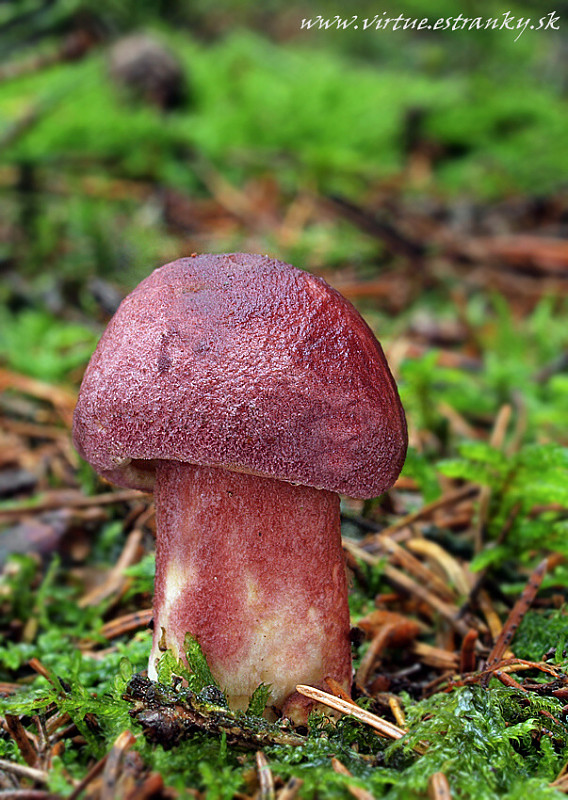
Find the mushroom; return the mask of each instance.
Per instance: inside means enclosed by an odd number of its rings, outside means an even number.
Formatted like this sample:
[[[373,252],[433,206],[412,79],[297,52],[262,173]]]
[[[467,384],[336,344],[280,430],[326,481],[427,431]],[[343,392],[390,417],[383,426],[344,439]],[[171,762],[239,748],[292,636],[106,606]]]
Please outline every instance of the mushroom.
[[[166,647],[183,659],[185,634],[190,633],[201,645],[212,672],[233,708],[242,708],[260,683],[271,684],[270,704],[295,716],[293,692],[298,683],[320,686],[328,675],[347,690],[352,680],[346,579],[340,537],[339,492],[357,498],[372,498],[393,485],[403,465],[407,444],[406,423],[396,386],[378,341],[353,306],[321,278],[261,255],[231,254],[186,257],[155,270],[124,300],[103,335],[85,373],[75,413],[73,434],[76,447],[101,475],[119,485],[154,492],[157,525],[154,633],[148,675],[156,678],[156,662]]]

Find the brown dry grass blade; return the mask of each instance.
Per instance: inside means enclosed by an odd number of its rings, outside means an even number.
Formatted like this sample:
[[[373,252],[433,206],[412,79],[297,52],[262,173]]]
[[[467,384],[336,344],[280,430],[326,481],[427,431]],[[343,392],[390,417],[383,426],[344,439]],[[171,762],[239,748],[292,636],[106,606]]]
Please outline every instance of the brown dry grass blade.
[[[436,500],[401,518],[391,525],[383,529],[378,533],[371,534],[359,542],[362,547],[371,549],[372,545],[377,545],[381,537],[390,536],[394,533],[405,528],[418,521],[428,517],[434,512],[440,509],[473,497],[479,494],[479,487],[473,484],[469,484],[456,490],[445,494]]]
[[[275,794],[274,780],[270,766],[265,754],[261,751],[257,751],[255,756],[260,792],[260,800],[274,800]]]
[[[4,369],[0,368],[0,391],[7,389],[13,389],[51,403],[67,427],[71,428],[76,399],[76,395],[73,391]]]
[[[403,737],[407,732],[390,722],[362,708],[351,702],[347,702],[335,696],[314,687],[303,685],[296,685],[296,691],[305,696],[317,702],[327,706],[343,714],[350,715],[371,727],[384,737],[397,740]],[[421,744],[413,748],[422,755],[424,750]]]
[[[102,784],[100,795],[100,800],[115,800],[117,783],[120,773],[121,767],[125,754],[136,743],[136,738],[130,731],[126,730],[119,734],[110,751],[103,771]]]
[[[277,794],[277,800],[295,800],[303,784],[302,780],[293,776]]]
[[[373,795],[365,789],[350,784],[346,784],[346,787],[350,794],[358,800],[375,800]],[[338,758],[332,756],[331,764],[334,771],[338,774],[348,777],[352,777],[352,774]]]
[[[7,731],[15,742],[26,764],[31,767],[36,767],[38,762],[38,754],[37,750],[27,733],[18,716],[6,714],[5,719]]]
[[[443,616],[461,635],[465,636],[469,629],[468,625],[459,618],[459,609],[453,604],[446,602],[421,583],[415,580],[397,568],[388,564],[383,567],[384,575],[388,580],[409,593],[421,599]],[[343,538],[343,548],[355,557],[359,558],[367,563],[375,564],[379,563],[379,559],[365,551],[357,544],[348,539]]]
[[[451,800],[452,796],[450,787],[446,777],[443,772],[438,772],[431,775],[428,784],[428,794],[429,800]]]

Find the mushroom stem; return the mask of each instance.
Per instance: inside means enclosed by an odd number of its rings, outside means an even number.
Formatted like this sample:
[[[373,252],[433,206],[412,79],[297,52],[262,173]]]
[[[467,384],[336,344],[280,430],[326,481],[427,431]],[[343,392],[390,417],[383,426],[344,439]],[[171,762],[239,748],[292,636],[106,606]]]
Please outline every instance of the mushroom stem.
[[[346,579],[340,538],[339,499],[335,493],[237,472],[164,460],[157,465],[155,492],[157,520],[157,558],[154,609],[154,637],[149,669],[150,677],[156,678],[156,661],[166,647],[182,658],[185,634],[189,633],[199,641],[217,683],[226,691],[231,708],[243,708],[260,682],[272,685],[270,704],[280,708],[299,683],[318,685],[329,675],[348,690],[351,679],[351,669]]]

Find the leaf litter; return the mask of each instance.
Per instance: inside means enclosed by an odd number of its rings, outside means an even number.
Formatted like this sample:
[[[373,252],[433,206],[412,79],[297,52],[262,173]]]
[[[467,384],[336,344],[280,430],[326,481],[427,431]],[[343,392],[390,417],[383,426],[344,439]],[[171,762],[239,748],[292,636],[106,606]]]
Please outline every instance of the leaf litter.
[[[305,729],[262,718],[268,690],[259,686],[245,714],[230,712],[195,643],[188,641],[192,671],[165,653],[157,684],[144,677],[150,641],[154,520],[150,496],[105,486],[73,451],[68,437],[79,371],[95,339],[88,320],[65,322],[46,312],[3,313],[0,335],[0,564],[0,796],[32,800],[136,798],[361,798],[557,798],[568,792],[567,535],[568,531],[566,331],[567,251],[562,232],[567,200],[561,192],[543,199],[522,195],[486,206],[405,193],[410,177],[401,173],[391,185],[377,183],[358,201],[316,184],[293,197],[263,170],[241,185],[201,153],[187,163],[207,196],[166,185],[157,200],[172,253],[208,249],[211,243],[236,239],[244,248],[307,253],[314,238],[340,225],[347,249],[365,253],[374,270],[355,267],[337,245],[314,256],[308,265],[364,308],[372,327],[388,326],[387,348],[409,418],[411,447],[404,472],[388,495],[365,504],[344,500],[342,518],[345,556],[352,582],[351,601],[355,680],[350,696],[330,681]],[[155,179],[89,174],[89,166],[79,178],[86,202],[112,204],[117,220],[131,204],[155,198]],[[38,167],[46,195],[64,205],[75,192],[63,168]],[[116,287],[108,275],[99,279],[89,315],[103,317],[116,303]],[[8,195],[21,179],[16,164],[1,177]],[[6,277],[15,296],[23,290],[17,268]],[[96,245],[118,263],[120,258],[101,233]],[[73,282],[61,276],[54,297],[73,291]],[[20,233],[16,225],[8,234],[16,244]],[[11,132],[17,144],[25,127]],[[437,165],[420,162],[429,174]],[[32,128],[44,117],[29,117]]]
[[[420,473],[411,465],[385,501],[344,506],[344,548],[353,579],[352,602],[356,674],[352,697],[342,697],[336,686],[317,694],[318,708],[306,730],[260,717],[268,694],[260,686],[246,714],[230,712],[195,642],[188,641],[190,670],[166,652],[156,684],[143,677],[151,620],[153,510],[150,497],[137,492],[110,491],[90,475],[84,478],[70,452],[66,430],[72,395],[17,376],[10,382],[2,373],[13,397],[22,394],[27,427],[18,428],[14,406],[4,409],[5,469],[29,468],[38,480],[32,485],[14,483],[0,506],[4,545],[0,594],[4,644],[0,652],[2,705],[1,796],[42,797],[168,797],[172,796],[299,797],[355,796],[420,797],[435,790],[439,796],[514,797],[524,786],[551,798],[568,788],[564,767],[568,754],[564,592],[567,579],[562,557],[557,550],[535,566],[535,554],[551,549],[566,516],[565,474],[566,450],[560,444],[524,445],[504,457],[506,424],[460,446],[454,460],[438,460],[439,496],[420,506]],[[511,528],[526,539],[515,542]],[[535,651],[531,630],[541,643]],[[546,528],[549,541],[538,538]]]

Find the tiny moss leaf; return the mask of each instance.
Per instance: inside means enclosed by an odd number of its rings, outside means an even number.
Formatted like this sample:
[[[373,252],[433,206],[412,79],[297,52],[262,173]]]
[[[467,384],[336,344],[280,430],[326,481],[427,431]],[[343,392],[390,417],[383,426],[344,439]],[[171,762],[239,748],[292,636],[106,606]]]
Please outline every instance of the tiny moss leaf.
[[[266,707],[270,695],[271,685],[262,683],[254,691],[250,699],[246,713],[255,716],[262,716]]]
[[[193,691],[198,692],[207,686],[214,686],[219,688],[211,672],[204,654],[197,640],[187,633],[184,642],[184,649],[186,657],[191,673],[188,679],[188,684]]]

